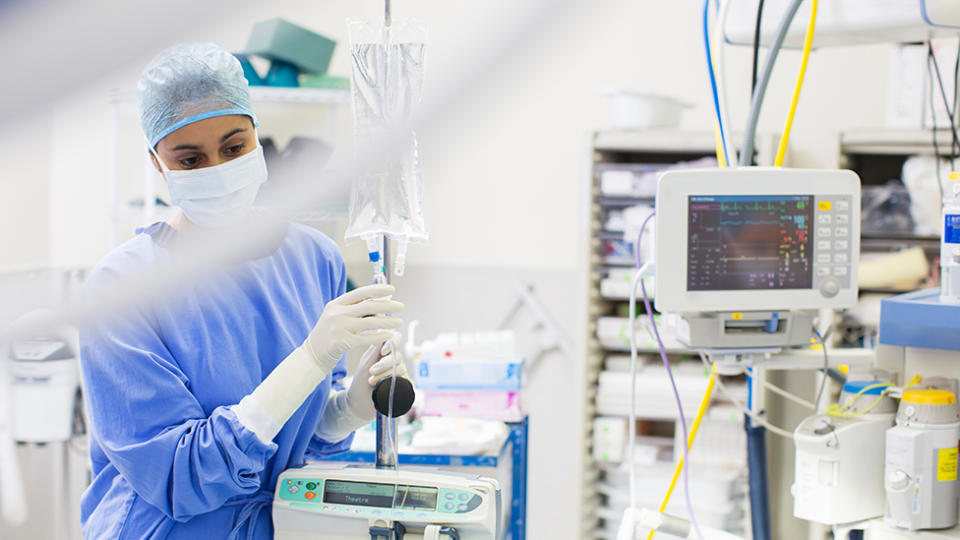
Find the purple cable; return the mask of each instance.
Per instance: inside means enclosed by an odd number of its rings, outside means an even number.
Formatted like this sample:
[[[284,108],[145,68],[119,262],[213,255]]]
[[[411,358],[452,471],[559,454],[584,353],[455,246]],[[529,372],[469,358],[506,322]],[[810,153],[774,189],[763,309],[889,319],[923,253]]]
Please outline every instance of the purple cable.
[[[669,378],[676,403],[683,432],[682,453],[684,464],[682,471],[684,485],[685,499],[691,523],[698,536],[702,540],[704,537],[694,516],[693,507],[690,497],[688,470],[690,463],[687,454],[687,447],[689,439],[687,426],[679,393],[667,356],[666,352],[655,321],[652,308],[645,287],[644,281],[641,277],[640,282],[644,304],[659,350],[660,356]],[[638,268],[642,268],[641,247],[641,241],[645,230],[648,224],[655,215],[654,211],[642,223],[635,247],[636,262]],[[635,332],[636,328],[631,330]]]

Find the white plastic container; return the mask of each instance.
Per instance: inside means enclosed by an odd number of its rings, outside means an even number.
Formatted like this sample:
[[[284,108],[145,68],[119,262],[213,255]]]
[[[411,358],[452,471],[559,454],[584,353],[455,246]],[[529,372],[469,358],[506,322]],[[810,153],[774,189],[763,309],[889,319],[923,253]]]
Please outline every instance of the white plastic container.
[[[960,436],[960,408],[953,393],[945,390],[905,390],[898,411],[895,426],[887,431],[885,450],[885,486],[887,502],[886,523],[903,529],[914,530],[951,528],[957,524],[960,495],[958,491],[958,440]]]
[[[425,391],[424,404],[422,412],[423,416],[439,416],[461,418],[470,418],[490,420],[498,420],[506,422],[521,422],[525,414],[522,402],[522,392],[506,391]]]
[[[854,414],[869,411],[851,418],[837,417],[822,414],[806,417],[794,431],[795,455],[795,478],[790,490],[794,498],[794,516],[817,523],[835,525],[880,517],[884,514],[884,443],[887,430],[893,426],[896,407],[894,399],[882,396],[883,389],[872,380],[851,380],[845,384],[839,403],[846,403],[860,392],[865,392],[857,397],[850,412]]]
[[[13,348],[13,356],[9,364],[10,387],[12,408],[11,431],[13,439],[19,442],[30,442],[41,443],[67,441],[72,435],[76,394],[79,384],[78,361],[73,352],[65,342],[54,340],[35,340],[16,343]]]
[[[612,125],[614,129],[634,130],[639,129],[666,128],[674,128],[679,127],[681,114],[685,108],[689,109],[690,105],[666,96],[648,93],[620,90],[606,93],[609,99]]]
[[[417,388],[425,390],[507,390],[518,391],[523,389],[525,360],[521,358],[510,360],[453,360],[426,356],[414,361],[414,375]]]

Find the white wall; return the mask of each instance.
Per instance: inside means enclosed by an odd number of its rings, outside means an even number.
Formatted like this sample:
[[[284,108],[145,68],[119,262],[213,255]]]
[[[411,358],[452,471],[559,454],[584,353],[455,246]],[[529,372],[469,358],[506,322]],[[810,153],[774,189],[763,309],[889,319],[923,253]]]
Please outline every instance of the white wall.
[[[425,212],[432,237],[429,244],[411,247],[409,262],[422,278],[412,274],[407,282],[417,294],[404,300],[425,318],[455,309],[460,324],[488,325],[499,308],[490,297],[467,291],[506,286],[511,275],[543,278],[543,288],[558,296],[548,302],[581,349],[583,345],[585,240],[582,222],[585,147],[588,131],[606,125],[603,89],[626,88],[670,94],[694,105],[683,117],[683,128],[710,131],[712,122],[700,31],[700,2],[601,0],[587,3],[554,24],[545,15],[494,69],[485,73],[435,125],[421,133]],[[0,131],[0,150],[30,156],[31,164],[0,159],[0,234],[13,262],[91,265],[110,248],[106,177],[108,89],[132,89],[148,56],[61,101],[31,125]],[[791,144],[794,164],[822,167],[834,166],[836,133],[843,129],[881,125],[888,47],[876,46],[816,51],[811,59]],[[544,380],[578,393],[555,409],[548,409],[550,393],[540,392],[532,408],[538,412],[532,503],[530,523],[532,538],[573,538],[577,536],[582,370],[577,363],[540,372]],[[477,60],[471,53],[496,48],[500,30],[539,4],[506,0],[467,3],[447,0],[409,0],[394,3],[395,16],[414,15],[426,21],[432,36],[427,78],[428,102],[453,74],[472,67]],[[351,15],[378,16],[381,1],[330,0],[242,4],[221,18],[184,34],[171,28],[169,43],[156,43],[156,50],[179,41],[210,40],[232,50],[241,50],[252,23],[278,15],[321,32],[339,41],[330,72],[348,75],[344,18]],[[772,82],[761,122],[761,129],[775,132],[782,127],[800,56],[796,51],[784,51]],[[728,48],[727,75],[732,129],[743,131],[749,90],[750,51]],[[120,116],[124,190],[141,182],[139,131],[128,102]],[[782,520],[777,538],[790,538],[790,522]],[[427,279],[461,272],[472,280]],[[350,261],[360,261],[360,249],[348,251]],[[356,279],[365,279],[366,268],[357,265]],[[451,297],[470,303],[451,306]],[[476,317],[462,316],[475,309]]]
[[[50,150],[51,128],[50,114],[41,113],[29,119],[23,119],[14,123],[3,124],[0,130],[0,270],[19,268],[39,267],[50,263],[50,212],[49,207],[51,154]]]
[[[574,267],[580,262],[577,253],[569,248],[569,239],[579,232],[573,217],[579,211],[585,136],[589,130],[606,125],[603,89],[624,87],[669,94],[695,105],[684,115],[684,128],[710,130],[711,119],[696,5],[692,2],[634,2],[607,0],[546,27],[537,40],[529,38],[504,60],[433,127],[420,133],[424,152],[424,205],[431,228],[432,241],[411,253],[423,263],[498,264]],[[55,108],[52,185],[54,189],[53,261],[59,264],[91,263],[109,247],[96,244],[104,231],[102,205],[104,175],[108,111],[105,97],[112,86],[131,91],[145,59]],[[881,124],[888,55],[886,45],[817,51],[811,60],[792,139],[794,163],[827,168],[835,160],[835,133],[842,129]],[[425,20],[431,31],[426,97],[445,87],[451,73],[462,73],[464,61],[477,60],[472,42],[482,51],[496,46],[487,40],[500,34],[498,21],[518,8],[506,0],[476,4],[422,0],[412,0],[394,7],[396,15],[412,14]],[[281,15],[339,40],[330,72],[349,75],[344,18],[353,14],[378,14],[380,2],[338,2],[286,2],[240,9],[228,19],[185,34],[173,34],[169,43],[157,43],[157,49],[179,41],[213,40],[232,50],[242,49],[249,27],[258,20]],[[772,82],[761,123],[763,130],[779,131],[785,117],[799,56],[796,51],[783,51]],[[727,77],[732,129],[741,131],[746,118],[749,87],[749,49],[727,48]],[[120,133],[126,154],[139,146],[139,134],[129,102]],[[78,222],[91,223],[88,240],[67,246],[64,238],[76,237]],[[123,182],[140,183],[139,161],[135,163]],[[70,210],[65,202],[86,195],[88,205]]]

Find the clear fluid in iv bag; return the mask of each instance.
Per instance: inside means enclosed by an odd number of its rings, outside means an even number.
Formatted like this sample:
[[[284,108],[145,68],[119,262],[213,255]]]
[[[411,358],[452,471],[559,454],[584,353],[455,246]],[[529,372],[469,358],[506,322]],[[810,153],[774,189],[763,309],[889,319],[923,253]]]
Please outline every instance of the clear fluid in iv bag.
[[[374,157],[361,177],[355,179],[351,196],[349,225],[346,234],[348,240],[384,235],[411,240],[424,240],[427,236],[422,214],[421,202],[419,150],[416,135],[408,124],[419,105],[422,91],[425,45],[409,23],[401,23],[387,29],[359,21],[351,24],[352,90],[356,146],[361,152],[383,142],[385,136],[390,136],[390,148]]]

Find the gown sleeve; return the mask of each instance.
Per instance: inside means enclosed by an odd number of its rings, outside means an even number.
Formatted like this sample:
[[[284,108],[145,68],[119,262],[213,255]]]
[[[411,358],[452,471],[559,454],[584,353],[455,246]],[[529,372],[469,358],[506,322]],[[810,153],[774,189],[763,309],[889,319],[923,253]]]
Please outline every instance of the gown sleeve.
[[[83,327],[80,335],[81,367],[92,431],[109,460],[138,495],[172,519],[180,521],[220,508],[231,497],[254,493],[260,489],[260,473],[278,447],[272,443],[262,443],[254,433],[243,426],[229,407],[218,407],[208,416],[191,392],[190,382],[166,348],[149,314],[131,310],[107,322],[102,321]],[[230,373],[223,373],[224,384],[229,384]]]

